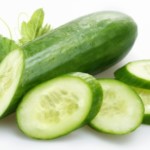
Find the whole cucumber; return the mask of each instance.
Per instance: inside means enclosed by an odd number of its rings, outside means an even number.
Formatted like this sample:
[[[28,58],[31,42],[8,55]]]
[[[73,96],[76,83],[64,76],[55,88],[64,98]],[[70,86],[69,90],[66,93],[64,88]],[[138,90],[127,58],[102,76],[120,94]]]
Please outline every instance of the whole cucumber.
[[[100,72],[107,68],[111,66],[122,58],[128,53],[134,42],[136,38],[137,34],[137,27],[134,21],[128,16],[124,14],[117,12],[98,12],[80,18],[68,23],[37,39],[27,44],[22,47],[25,53],[26,61],[25,70],[22,84],[26,87],[29,86],[29,87],[33,86],[38,83],[57,76],[63,74],[70,72],[81,71],[91,73],[95,73]]]
[[[49,33],[30,42],[23,46],[22,47],[25,57],[25,67],[22,78],[14,96],[8,108],[4,114],[4,116],[10,113],[16,109],[17,105],[21,99],[24,94],[30,89],[36,85],[42,82],[50,79],[62,74],[79,71],[82,72],[92,73],[92,74],[103,71],[117,62],[127,54],[133,45],[137,35],[137,26],[133,19],[125,14],[119,12],[107,11],[102,12],[98,12],[87,15],[70,22],[55,29]]]

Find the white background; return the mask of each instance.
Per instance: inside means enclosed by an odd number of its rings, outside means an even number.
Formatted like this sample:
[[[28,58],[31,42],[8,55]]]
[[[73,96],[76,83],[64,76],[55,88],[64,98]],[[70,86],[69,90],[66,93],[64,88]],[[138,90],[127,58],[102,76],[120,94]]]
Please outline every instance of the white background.
[[[51,23],[52,27],[54,28],[71,20],[83,15],[97,11],[108,10],[114,10],[123,12],[131,16],[136,22],[138,26],[138,37],[132,49],[128,55],[120,62],[106,71],[99,75],[102,77],[113,77],[113,71],[122,65],[130,61],[138,59],[145,59],[150,58],[150,18],[150,5],[148,0],[3,0],[5,1],[0,0],[0,17],[8,24],[11,29],[12,34],[14,39],[18,39],[19,31],[18,33],[20,23],[23,19],[27,19],[37,8],[43,8],[45,12],[45,22]],[[83,149],[88,150],[125,150],[150,150],[150,126],[146,125],[141,125],[137,130],[130,134],[121,136],[108,135],[99,133],[91,129],[87,126],[77,130],[66,136],[54,140],[48,141],[42,141],[38,140],[30,139],[25,136],[18,130],[15,119],[15,114],[0,121],[0,150],[55,150],[59,149],[64,150],[79,150]],[[0,20],[0,34],[5,34],[3,35],[10,37],[7,29]],[[21,12],[27,15],[20,15],[22,17],[18,17]]]

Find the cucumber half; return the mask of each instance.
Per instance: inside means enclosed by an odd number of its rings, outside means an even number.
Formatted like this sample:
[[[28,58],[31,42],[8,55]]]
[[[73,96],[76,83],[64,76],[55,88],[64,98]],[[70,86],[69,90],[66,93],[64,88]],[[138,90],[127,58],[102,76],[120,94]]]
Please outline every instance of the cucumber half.
[[[103,92],[103,97],[104,95],[103,102],[101,108],[95,118],[90,122],[90,126],[97,130],[105,133],[114,134],[125,134],[129,133],[137,128],[141,123],[143,119],[144,109],[143,103],[142,102],[139,96],[127,85],[119,81],[112,79],[99,79],[99,83],[101,84]]]
[[[51,139],[56,138],[69,133],[85,124],[95,117],[99,110],[101,104],[102,98],[102,91],[99,84],[95,78],[90,75],[83,73],[72,73],[55,78],[39,85],[34,88],[26,94],[22,101],[17,109],[17,120],[19,128],[28,136],[33,138],[42,139]]]
[[[138,94],[141,98],[144,104],[145,110],[144,114],[143,123],[148,124],[150,124],[150,90],[149,89],[145,89],[134,87],[132,87]]]
[[[3,60],[0,64],[0,118],[2,118],[5,114],[5,113],[10,106],[11,108],[12,102],[13,104],[12,100],[19,83],[21,77],[24,64],[23,54],[22,51],[17,49],[9,53]]]
[[[134,61],[127,64],[116,71],[115,74],[116,79],[118,79],[132,86],[148,89],[150,89],[150,60],[137,60],[139,61]]]

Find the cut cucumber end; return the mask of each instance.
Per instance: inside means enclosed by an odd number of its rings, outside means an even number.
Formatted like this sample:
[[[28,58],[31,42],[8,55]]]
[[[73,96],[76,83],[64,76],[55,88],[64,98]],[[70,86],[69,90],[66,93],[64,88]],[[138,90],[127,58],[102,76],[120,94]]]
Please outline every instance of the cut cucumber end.
[[[6,112],[8,107],[9,107],[19,83],[21,76],[23,68],[23,55],[22,51],[17,49],[9,53],[1,63],[0,66],[0,118],[2,118],[5,113]]]
[[[99,85],[96,80],[96,78],[94,82],[92,76],[92,84],[98,85],[91,89],[91,87],[88,80],[82,78],[77,75],[73,75],[65,75],[51,80],[39,85],[33,89],[24,97],[17,110],[17,120],[19,128],[27,135],[30,137],[40,139],[51,139],[56,138],[69,133],[74,130],[78,128],[84,124],[89,120],[88,115],[89,117],[93,110],[96,116],[94,108],[97,108],[96,113],[100,109],[96,107],[97,103],[100,103],[101,99],[101,93]],[[95,91],[100,94],[93,94]],[[90,117],[91,120],[94,116],[92,118]]]
[[[90,126],[97,130],[105,133],[114,134],[125,134],[129,133],[137,128],[141,123],[143,119],[144,109],[143,104],[140,98],[130,87],[123,83],[119,81],[111,79],[99,79],[99,83],[101,84],[104,96],[103,101],[101,108],[95,118],[90,122]]]

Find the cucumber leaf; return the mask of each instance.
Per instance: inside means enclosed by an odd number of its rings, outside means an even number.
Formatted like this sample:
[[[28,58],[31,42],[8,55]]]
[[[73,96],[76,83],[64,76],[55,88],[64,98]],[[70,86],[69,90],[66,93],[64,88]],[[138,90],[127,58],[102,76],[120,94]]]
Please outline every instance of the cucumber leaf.
[[[21,32],[20,30],[21,38],[19,39],[19,43],[22,45],[28,42],[33,40],[38,37],[50,31],[50,25],[47,24],[43,26],[44,16],[44,12],[42,8],[41,8],[37,10],[36,10],[31,17],[31,19],[27,22],[23,21],[21,25]]]
[[[1,35],[0,36],[0,63],[6,55],[11,51],[19,47],[18,46],[15,42],[15,41],[12,40],[5,37]]]

